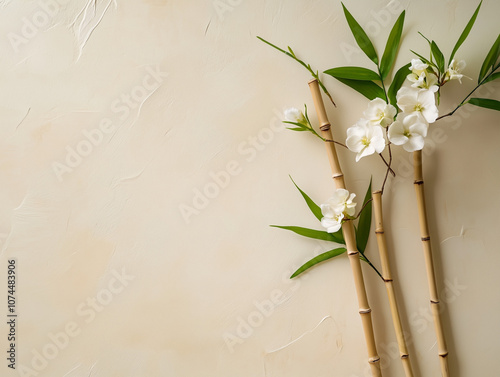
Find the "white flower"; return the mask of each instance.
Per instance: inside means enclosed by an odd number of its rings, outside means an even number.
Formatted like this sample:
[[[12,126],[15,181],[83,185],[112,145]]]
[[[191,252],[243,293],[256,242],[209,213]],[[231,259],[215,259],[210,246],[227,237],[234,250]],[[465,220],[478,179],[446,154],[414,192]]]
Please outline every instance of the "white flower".
[[[360,119],[356,124],[347,130],[347,135],[346,146],[352,151],[357,153],[356,162],[357,162],[363,157],[376,153],[381,153],[385,147],[385,140],[383,134],[383,130],[381,126],[375,126],[369,125],[368,121],[364,119]]]
[[[433,73],[429,73],[428,71],[424,71],[418,76],[414,74],[407,75],[407,79],[413,83],[411,86],[415,88],[421,88],[430,90],[435,93],[439,88],[437,84],[438,80],[437,76]]]
[[[390,104],[388,104],[380,98],[376,98],[369,103],[368,108],[363,114],[368,122],[372,125],[380,125],[386,127],[392,123],[397,112],[395,107]]]
[[[403,147],[406,151],[411,152],[422,149],[424,145],[424,139],[427,135],[428,125],[422,117],[418,113],[408,114],[399,113],[396,120],[389,128],[388,133],[389,140],[396,145],[403,145]]]
[[[448,80],[458,79],[461,84],[461,78],[465,76],[461,73],[464,69],[466,65],[465,61],[461,59],[458,63],[453,59],[450,63],[448,68],[445,74],[445,79]]]
[[[435,96],[432,90],[407,87],[402,87],[397,94],[397,106],[405,113],[411,114],[412,113],[420,113],[428,123],[432,123],[438,118],[438,110],[435,104]]]
[[[354,216],[356,203],[352,202],[356,195],[354,193],[350,194],[346,189],[337,189],[327,203],[321,205],[321,209],[323,217],[321,221],[322,226],[326,228],[328,233],[333,233],[337,231],[341,228],[342,220],[347,216]]]
[[[423,63],[420,59],[412,59],[411,61],[411,65],[409,68],[412,72],[414,74],[418,76],[420,76],[420,74],[428,68],[428,64]]]
[[[342,221],[344,216],[343,213],[339,213],[341,214],[334,214],[330,217],[323,217],[321,220],[321,225],[326,229],[328,233],[334,233],[341,229]]]
[[[284,113],[285,120],[289,122],[299,123],[301,124],[306,123],[306,120],[304,114],[298,109],[293,107],[285,110]]]

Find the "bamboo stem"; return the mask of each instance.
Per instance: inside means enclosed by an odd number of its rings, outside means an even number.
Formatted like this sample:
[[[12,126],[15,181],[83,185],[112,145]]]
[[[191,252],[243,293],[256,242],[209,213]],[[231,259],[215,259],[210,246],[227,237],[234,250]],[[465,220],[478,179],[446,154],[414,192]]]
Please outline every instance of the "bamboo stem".
[[[443,377],[449,377],[448,362],[448,351],[440,314],[440,304],[435,275],[429,229],[427,220],[427,216],[424,192],[424,185],[422,163],[422,150],[414,151],[414,182],[416,193],[419,218],[421,238],[424,254],[427,273],[428,284],[430,293],[430,301],[437,339],[438,351],[441,369],[441,373]]]
[[[353,273],[359,308],[359,313],[361,317],[368,353],[368,360],[373,377],[382,377],[380,365],[380,358],[377,351],[373,329],[371,313],[371,309],[368,302],[359,255],[357,248],[354,227],[351,220],[347,220],[342,224],[342,229],[346,245],[348,256]],[[321,133],[325,140],[334,140],[331,131],[331,126],[328,120],[322,99],[317,79],[309,81],[309,85],[313,99],[314,104],[319,120]],[[325,142],[325,144],[336,188],[345,188],[344,176],[341,169],[335,147],[335,143]]]
[[[376,191],[372,193],[375,221],[375,230],[382,267],[382,275],[385,283],[390,305],[391,313],[399,348],[400,356],[402,362],[406,377],[414,377],[413,372],[405,338],[404,335],[399,311],[394,288],[394,284],[389,261],[384,227],[383,223],[382,206],[382,191]]]

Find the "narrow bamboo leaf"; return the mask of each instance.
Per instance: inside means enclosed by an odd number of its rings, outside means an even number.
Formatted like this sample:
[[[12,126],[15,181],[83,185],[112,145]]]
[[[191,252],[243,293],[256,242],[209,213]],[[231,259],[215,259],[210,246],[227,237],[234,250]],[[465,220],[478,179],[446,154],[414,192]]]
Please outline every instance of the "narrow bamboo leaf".
[[[363,29],[347,9],[342,2],[342,5],[346,19],[358,45],[363,51],[374,63],[378,65],[378,57],[375,50],[373,45],[369,38]]]
[[[421,36],[428,42],[430,48],[431,46],[431,41],[424,35],[419,30],[418,34]]]
[[[358,222],[358,228],[356,236],[357,246],[360,251],[363,252],[365,251],[369,236],[370,232],[372,217],[372,213],[371,190],[372,183],[370,179],[370,183],[367,190],[363,203],[364,208],[360,215]]]
[[[344,241],[338,237],[338,233],[328,233],[325,231],[320,231],[312,229],[294,226],[283,226],[271,225],[271,227],[274,227],[287,230],[294,232],[299,235],[310,238],[339,243],[343,244]]]
[[[499,56],[500,52],[500,33],[487,55],[482,65],[479,76],[478,81],[479,84],[486,75],[490,68],[492,68],[495,64]]]
[[[293,128],[287,127],[288,130],[303,132],[305,131],[309,131],[309,130],[305,128],[301,128],[297,127]]]
[[[295,186],[299,191],[304,199],[308,207],[314,215],[320,222],[322,218],[323,217],[320,206],[319,206],[302,190],[300,188],[294,181],[292,177],[290,175],[290,178]]]
[[[394,62],[399,45],[402,33],[404,22],[405,15],[405,11],[403,11],[398,18],[395,23],[392,29],[388,38],[381,62],[380,71],[383,80],[385,79],[390,71]]]
[[[319,255],[307,262],[298,269],[292,274],[290,278],[293,278],[299,275],[308,269],[319,263],[340,255],[346,252],[346,248],[338,248],[326,252]]]
[[[375,72],[369,69],[361,67],[336,67],[323,72],[337,78],[351,79],[367,81],[380,80],[379,75]]]
[[[367,98],[371,100],[375,98],[381,98],[385,100],[385,94],[382,88],[373,82],[369,81],[354,80],[338,78],[336,79],[362,94]]]
[[[479,4],[471,18],[467,24],[455,45],[450,56],[449,61],[450,62],[452,61],[455,55],[455,54],[464,41],[465,41],[469,34],[474,24],[481,6],[482,4],[482,0],[481,0]]]
[[[491,99],[479,98],[472,98],[468,100],[468,103],[473,104],[473,105],[494,110],[500,111],[500,101]]]
[[[443,53],[441,51],[437,45],[433,40],[431,43],[431,51],[436,61],[436,63],[440,73],[443,73],[445,70],[445,61]]]
[[[418,57],[419,57],[421,61],[427,64],[436,68],[437,69],[438,67],[432,62],[427,59],[421,55],[412,50],[409,50],[413,53]]]
[[[496,73],[491,74],[489,77],[484,80],[483,84],[487,83],[488,82],[493,81],[499,78],[500,78],[500,72],[496,72]]]
[[[389,101],[392,105],[396,107],[397,106],[396,101],[397,103],[396,96],[399,89],[400,89],[409,73],[410,73],[409,68],[411,65],[411,63],[408,63],[397,71],[390,86],[389,85],[388,93]]]

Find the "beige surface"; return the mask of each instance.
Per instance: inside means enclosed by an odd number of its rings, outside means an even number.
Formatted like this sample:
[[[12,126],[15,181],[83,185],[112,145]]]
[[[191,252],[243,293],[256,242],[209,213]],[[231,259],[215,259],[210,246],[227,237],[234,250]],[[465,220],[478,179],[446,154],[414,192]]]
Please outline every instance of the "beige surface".
[[[319,227],[288,178],[288,174],[317,201],[327,200],[333,187],[323,146],[311,136],[282,130],[279,115],[285,106],[312,106],[305,69],[256,40],[258,34],[282,46],[289,44],[318,70],[350,64],[369,66],[369,61],[355,47],[338,2],[210,0],[77,1],[44,9],[48,1],[5,1],[0,1],[1,48],[0,207],[0,282],[6,282],[7,259],[17,258],[17,365],[32,369],[33,374],[9,370],[3,357],[0,366],[1,376],[85,377],[112,376],[294,377],[367,376],[366,353],[349,264],[345,256],[326,263],[293,282],[286,278],[304,261],[321,252],[327,245],[267,227],[271,224]],[[429,214],[450,353],[452,377],[497,376],[499,368],[499,263],[498,232],[500,133],[498,112],[466,107],[453,118],[432,125],[424,161]],[[391,256],[417,376],[440,376],[420,241],[409,154],[397,148],[394,166],[399,178],[391,181],[383,200]],[[408,10],[403,43],[396,65],[401,66],[411,58],[410,48],[427,53],[426,42],[416,34],[420,31],[436,40],[447,56],[474,9],[476,1],[346,1],[346,5],[368,31],[380,53],[395,17],[390,11]],[[363,265],[385,376],[402,376],[384,285],[370,269]],[[468,41],[456,55],[469,63],[465,74],[474,78],[498,30],[499,1],[486,0]],[[339,106],[327,109],[340,137],[365,109],[367,100],[327,76],[325,80]],[[376,187],[381,184],[384,166],[375,158],[354,162],[354,154],[340,150],[348,186],[361,197],[372,174]],[[474,86],[474,79],[445,86],[440,111],[450,109]],[[7,302],[0,300],[0,350],[8,351]],[[369,238],[368,252],[378,266],[375,237]],[[498,98],[498,82],[485,95]],[[196,206],[196,212],[183,216],[187,206]],[[210,197],[203,200],[199,193],[205,190]]]

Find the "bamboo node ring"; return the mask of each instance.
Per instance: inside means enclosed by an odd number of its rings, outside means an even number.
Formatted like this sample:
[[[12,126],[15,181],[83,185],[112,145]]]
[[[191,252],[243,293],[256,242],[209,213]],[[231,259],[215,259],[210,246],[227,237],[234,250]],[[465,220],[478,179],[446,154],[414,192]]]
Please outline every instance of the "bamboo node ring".
[[[438,355],[443,358],[444,358],[448,356],[448,352],[441,354]]]
[[[321,126],[320,125],[320,130],[322,131],[326,131],[330,130],[331,126],[328,122],[327,124],[325,124]]]
[[[399,357],[401,357],[401,359],[408,359],[409,357],[409,355],[407,354],[403,354]]]
[[[415,179],[414,184],[419,185],[421,185],[425,182],[422,180],[416,180]]]
[[[359,251],[349,251],[348,254],[349,256],[353,255],[352,256],[359,254]]]
[[[371,313],[372,309],[371,311],[371,308],[367,308],[369,309],[361,309],[359,310],[359,314],[367,314]]]
[[[429,241],[430,240],[430,236],[426,236],[428,237],[422,237],[421,240],[424,241]]]
[[[382,231],[378,230],[374,232],[377,234],[384,234],[384,232],[385,231],[381,230]]]
[[[380,357],[376,356],[378,357],[373,357],[369,359],[369,363],[373,363],[372,364],[376,363],[380,361]]]
[[[440,303],[441,302],[437,301],[431,300],[431,302],[430,300],[431,304],[436,304],[436,305]]]
[[[391,282],[394,280],[391,278],[389,279],[383,278],[384,282]]]

